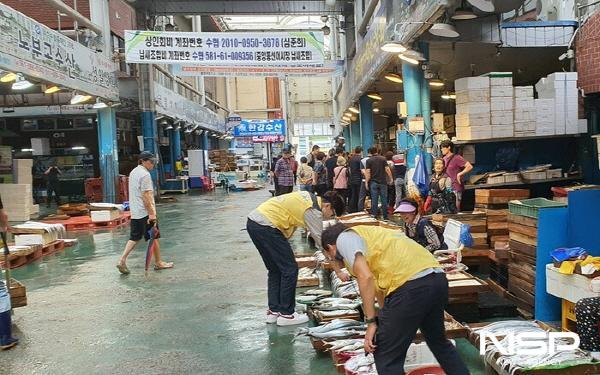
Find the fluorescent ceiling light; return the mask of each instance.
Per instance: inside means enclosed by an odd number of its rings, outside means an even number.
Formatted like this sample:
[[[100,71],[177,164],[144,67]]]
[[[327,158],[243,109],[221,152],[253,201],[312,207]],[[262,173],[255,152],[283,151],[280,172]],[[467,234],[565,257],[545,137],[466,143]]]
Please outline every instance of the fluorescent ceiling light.
[[[413,65],[418,65],[420,61],[407,55],[401,54],[399,54],[399,57],[401,60]]]
[[[385,74],[384,78],[392,82],[397,83],[401,83],[403,82],[402,78],[399,74],[391,72]]]
[[[408,48],[401,44],[400,43],[391,41],[392,42],[387,42],[383,45],[381,46],[381,50],[385,52],[396,53],[401,53],[406,51],[407,49]]]
[[[356,106],[352,106],[348,108],[349,111],[353,113],[358,114],[360,113],[360,111]]]
[[[108,105],[100,100],[100,98],[98,98],[97,97],[96,102],[93,106],[94,109],[100,109],[107,108],[108,106]]]
[[[54,85],[52,86],[47,87],[45,91],[43,92],[46,94],[50,94],[58,92],[62,89],[56,85]]]
[[[453,25],[445,23],[436,23],[429,29],[429,33],[440,37],[451,38],[455,38],[460,36],[456,29]]]
[[[32,152],[35,150],[31,148],[24,148],[20,150],[22,151],[20,152]]]
[[[429,81],[429,85],[432,87],[443,87],[445,86],[444,81],[438,78],[434,78],[436,79],[432,79]]]
[[[16,80],[12,85],[12,89],[15,90],[24,90],[29,88],[33,86],[34,84],[26,79],[21,75],[18,75],[17,79]]]
[[[70,149],[75,150],[85,150],[88,148],[84,146],[75,146]]]
[[[380,109],[376,107],[373,108],[373,113],[379,113],[380,111]]]
[[[17,79],[17,74],[12,72],[5,72],[0,78],[0,82],[6,83],[14,81]]]
[[[377,92],[369,92],[368,94],[367,92],[367,97],[368,97],[376,101],[379,101],[383,99],[383,97]]]
[[[90,95],[74,94],[72,98],[71,99],[70,104],[74,105],[83,103],[88,101],[92,98]]]

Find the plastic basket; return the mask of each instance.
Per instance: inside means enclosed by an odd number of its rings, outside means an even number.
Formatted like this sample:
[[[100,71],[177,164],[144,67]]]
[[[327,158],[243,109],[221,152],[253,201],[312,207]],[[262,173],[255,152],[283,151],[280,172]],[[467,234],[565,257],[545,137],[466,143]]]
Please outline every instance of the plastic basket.
[[[538,218],[539,212],[540,209],[553,208],[559,208],[568,206],[566,203],[558,202],[546,199],[547,198],[533,198],[529,199],[509,202],[509,212],[515,215],[524,216],[536,219]]]

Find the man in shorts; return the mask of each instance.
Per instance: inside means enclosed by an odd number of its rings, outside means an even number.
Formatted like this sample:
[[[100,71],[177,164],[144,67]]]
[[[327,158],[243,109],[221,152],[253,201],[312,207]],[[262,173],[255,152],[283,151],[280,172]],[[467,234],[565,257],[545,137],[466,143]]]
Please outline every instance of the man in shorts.
[[[129,179],[129,199],[131,215],[130,236],[123,253],[117,265],[118,270],[123,274],[129,274],[130,272],[126,264],[127,258],[140,240],[144,237],[147,242],[149,239],[149,231],[153,226],[157,226],[157,220],[154,196],[154,188],[150,172],[154,167],[156,163],[156,158],[151,152],[143,151],[139,156],[139,165],[130,172]],[[161,261],[158,237],[155,243],[154,254],[155,264],[154,269],[159,270],[173,267],[173,263]]]

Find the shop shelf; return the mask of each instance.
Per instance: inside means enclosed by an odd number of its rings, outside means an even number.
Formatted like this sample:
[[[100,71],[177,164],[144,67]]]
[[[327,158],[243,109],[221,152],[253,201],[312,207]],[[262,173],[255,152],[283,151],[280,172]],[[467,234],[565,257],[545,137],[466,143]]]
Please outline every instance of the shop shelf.
[[[557,208],[566,207],[567,204],[546,199],[547,198],[531,198],[533,199],[520,200],[519,203],[514,201],[509,203],[509,213],[517,215],[524,216],[536,219],[538,218],[539,212],[540,209],[553,208]]]

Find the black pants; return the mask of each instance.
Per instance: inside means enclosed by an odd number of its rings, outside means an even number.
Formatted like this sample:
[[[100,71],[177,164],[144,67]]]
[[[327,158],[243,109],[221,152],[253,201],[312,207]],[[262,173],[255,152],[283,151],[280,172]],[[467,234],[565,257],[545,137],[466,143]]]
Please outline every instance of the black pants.
[[[328,191],[327,189],[327,185],[325,184],[321,184],[314,186],[314,191],[317,196],[323,197],[326,192]]]
[[[600,351],[600,331],[599,327],[600,319],[600,297],[581,298],[576,304],[575,311],[577,322],[577,330],[581,340],[580,347],[581,349],[589,351]]]
[[[289,242],[279,230],[273,227],[260,225],[249,219],[247,222],[247,229],[251,239],[258,250],[268,271],[268,304],[271,311],[287,315],[293,314],[295,310],[295,295],[298,272],[298,268],[293,251]]]
[[[347,202],[348,194],[348,189],[334,189],[334,191],[338,193],[342,198],[344,202],[345,207],[347,207],[348,201]]]
[[[354,213],[358,211],[358,207],[359,197],[361,187],[361,183],[357,183],[359,184],[349,184],[349,188],[348,193],[349,194],[348,201],[348,209],[349,213]]]
[[[293,192],[293,186],[288,186],[278,185],[278,189],[276,191],[276,196],[277,196],[290,193]]]
[[[407,350],[414,339],[418,329],[420,329],[430,350],[448,375],[466,375],[470,373],[452,343],[446,339],[444,323],[444,312],[448,299],[448,282],[444,273],[428,275],[416,280],[408,281],[385,299],[384,307],[378,314],[379,323],[376,338],[377,349],[374,355],[378,374],[383,375],[403,375]]]
[[[60,199],[58,191],[58,184],[54,183],[49,183],[47,186],[47,205],[49,206],[51,202],[52,198],[52,194],[54,193],[55,203],[56,201],[57,206],[60,205]]]

